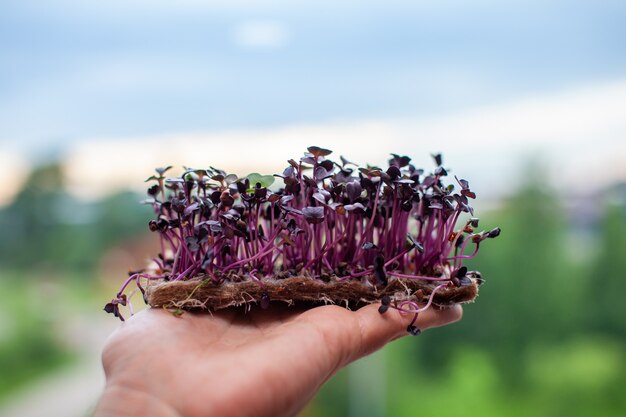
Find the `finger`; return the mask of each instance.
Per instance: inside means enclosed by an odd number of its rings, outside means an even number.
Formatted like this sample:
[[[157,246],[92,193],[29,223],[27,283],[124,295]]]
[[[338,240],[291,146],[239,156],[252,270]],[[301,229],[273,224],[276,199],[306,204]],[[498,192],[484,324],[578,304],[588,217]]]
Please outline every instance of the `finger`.
[[[415,314],[402,314],[398,311],[390,309],[385,313],[381,315],[378,311],[379,304],[372,304],[362,308],[355,312],[359,325],[361,333],[361,349],[358,356],[355,359],[369,354],[381,348],[387,343],[400,337],[408,334],[407,327],[413,320]],[[458,321],[462,318],[462,307],[459,305],[454,305],[449,308],[441,309],[430,308],[419,314],[417,319],[413,325],[418,329],[422,331],[431,328],[438,327]]]
[[[307,330],[314,329],[322,338],[324,346],[334,370],[338,369],[381,348],[388,342],[408,334],[407,327],[413,319],[414,314],[407,314],[401,315],[398,311],[389,309],[384,315],[378,312],[379,304],[372,304],[355,311],[350,311],[338,306],[329,306],[319,307],[305,312],[297,317],[295,323],[304,325]],[[447,309],[437,310],[430,308],[420,314],[414,325],[421,330],[445,325],[460,320],[462,316],[462,308],[457,305]]]

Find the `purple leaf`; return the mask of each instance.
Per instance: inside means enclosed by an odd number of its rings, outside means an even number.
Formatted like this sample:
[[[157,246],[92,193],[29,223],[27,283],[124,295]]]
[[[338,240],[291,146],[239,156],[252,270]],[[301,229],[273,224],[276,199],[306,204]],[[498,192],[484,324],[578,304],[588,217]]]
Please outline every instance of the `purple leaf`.
[[[317,157],[330,155],[333,151],[315,146],[311,146],[306,149],[311,153],[311,154]]]
[[[324,219],[324,207],[307,207],[302,210],[302,214],[303,214],[307,222],[313,224],[317,224],[321,223]]]

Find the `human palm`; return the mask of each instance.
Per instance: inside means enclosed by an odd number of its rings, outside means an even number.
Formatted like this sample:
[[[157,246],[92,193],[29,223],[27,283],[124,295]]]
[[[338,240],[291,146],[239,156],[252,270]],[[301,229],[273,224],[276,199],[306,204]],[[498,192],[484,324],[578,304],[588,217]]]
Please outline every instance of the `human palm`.
[[[377,312],[377,305],[370,305],[353,312],[337,306],[323,306],[304,311],[293,307],[272,306],[267,310],[255,309],[247,313],[240,309],[231,309],[211,314],[186,313],[178,318],[163,309],[148,309],[133,316],[110,337],[103,354],[103,363],[107,378],[107,386],[96,411],[96,417],[111,416],[199,417],[214,416],[291,416],[297,414],[332,375],[351,362],[380,348],[388,342],[405,334],[412,317],[391,310],[382,315]],[[422,330],[454,322],[462,317],[462,309],[457,306],[444,310],[429,309],[421,313],[415,325]]]

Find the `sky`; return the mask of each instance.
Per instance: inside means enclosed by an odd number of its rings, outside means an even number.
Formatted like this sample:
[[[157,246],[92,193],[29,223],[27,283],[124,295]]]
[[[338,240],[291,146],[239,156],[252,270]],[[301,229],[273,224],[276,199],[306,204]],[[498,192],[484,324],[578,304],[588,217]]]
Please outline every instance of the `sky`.
[[[367,160],[383,161],[389,152],[408,153],[425,160],[431,152],[443,151],[460,170],[469,171],[495,190],[504,190],[520,171],[521,159],[544,155],[565,172],[573,184],[580,169],[604,182],[626,179],[624,171],[626,136],[626,1],[475,1],[445,0],[433,2],[391,0],[383,2],[258,0],[253,2],[184,0],[98,1],[61,0],[53,2],[1,1],[0,7],[0,163],[13,169],[0,175],[18,185],[29,165],[60,156],[71,161],[67,175],[76,190],[91,188],[74,177],[98,178],[96,167],[106,157],[128,184],[139,167],[176,155],[172,164],[202,164],[199,154],[206,154],[207,163],[240,170],[281,169],[288,150],[296,158],[308,144],[324,145]],[[494,185],[492,171],[486,168],[486,161],[503,171]],[[8,200],[13,190],[0,191],[0,204]],[[257,163],[261,152],[265,163]]]

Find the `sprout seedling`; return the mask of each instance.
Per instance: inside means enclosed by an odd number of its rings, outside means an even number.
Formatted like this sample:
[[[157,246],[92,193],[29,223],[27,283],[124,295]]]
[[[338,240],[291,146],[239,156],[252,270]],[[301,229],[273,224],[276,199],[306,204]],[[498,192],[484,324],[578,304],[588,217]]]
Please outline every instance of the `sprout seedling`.
[[[469,202],[476,197],[467,180],[455,177],[455,181],[445,184],[448,174],[440,154],[434,155],[435,167],[431,174],[416,168],[409,157],[393,154],[386,169],[373,166],[359,166],[342,157],[338,163],[329,159],[330,150],[312,146],[298,161],[291,159],[282,173],[273,176],[254,173],[242,178],[215,168],[186,169],[180,177],[166,178],[169,167],[156,169],[156,175],[150,176],[147,203],[153,207],[154,215],[147,226],[160,240],[160,251],[145,270],[131,273],[105,311],[123,319],[119,306],[129,306],[132,315],[131,294],[126,294],[129,285],[134,283],[150,306],[168,308],[178,313],[192,309],[216,310],[233,306],[257,304],[270,309],[272,302],[301,303],[336,303],[349,307],[381,301],[379,311],[382,315],[390,309],[416,315],[433,305],[440,307],[473,301],[483,280],[477,271],[468,271],[463,262],[476,256],[482,241],[499,236],[500,228],[476,232],[479,223]],[[421,332],[412,321],[406,330],[415,336]]]

